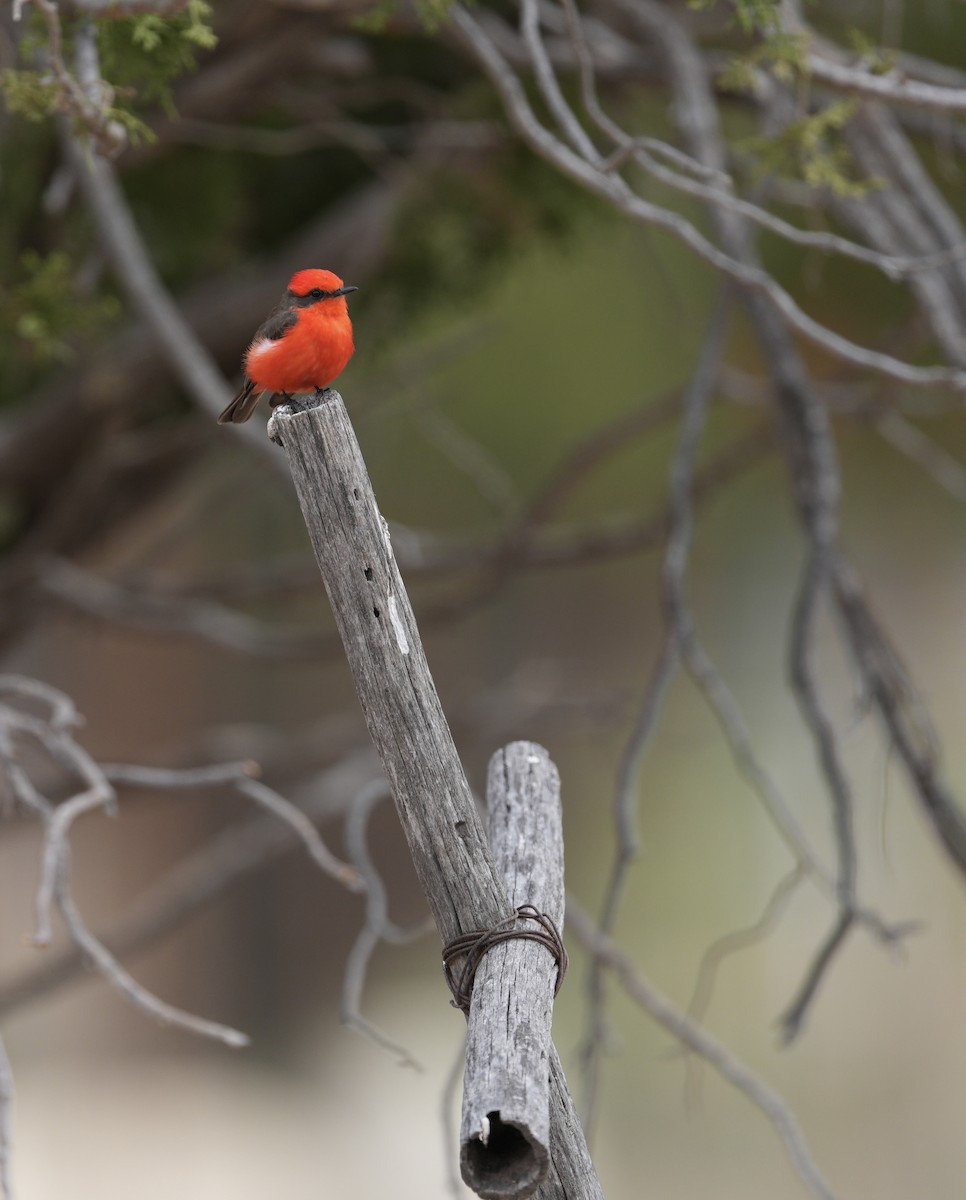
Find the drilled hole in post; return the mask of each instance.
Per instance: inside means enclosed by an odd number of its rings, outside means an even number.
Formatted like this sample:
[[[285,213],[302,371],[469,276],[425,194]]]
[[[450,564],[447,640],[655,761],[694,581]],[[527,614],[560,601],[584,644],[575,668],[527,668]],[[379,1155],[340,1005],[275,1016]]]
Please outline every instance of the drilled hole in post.
[[[381,610],[377,606],[373,606],[373,615],[378,619],[381,615]]]
[[[369,581],[373,581],[373,571],[371,567],[367,566],[364,571],[365,578]]]
[[[360,497],[360,492],[358,488],[353,488],[353,496],[357,501]]]

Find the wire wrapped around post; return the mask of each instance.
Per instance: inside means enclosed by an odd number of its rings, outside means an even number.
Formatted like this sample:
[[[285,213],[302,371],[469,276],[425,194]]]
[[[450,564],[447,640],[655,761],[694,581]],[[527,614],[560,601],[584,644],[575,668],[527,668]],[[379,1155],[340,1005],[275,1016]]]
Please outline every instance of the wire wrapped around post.
[[[493,946],[515,938],[535,941],[549,949],[557,962],[557,977],[554,990],[555,995],[560,989],[569,964],[569,958],[556,924],[548,914],[540,912],[532,905],[520,905],[513,915],[490,929],[471,931],[452,940],[443,950],[444,970],[456,1007],[465,1012],[470,1010],[472,990],[477,968],[488,950]],[[454,974],[452,963],[462,957],[463,961],[459,975]],[[538,927],[518,925],[521,920],[535,922]]]

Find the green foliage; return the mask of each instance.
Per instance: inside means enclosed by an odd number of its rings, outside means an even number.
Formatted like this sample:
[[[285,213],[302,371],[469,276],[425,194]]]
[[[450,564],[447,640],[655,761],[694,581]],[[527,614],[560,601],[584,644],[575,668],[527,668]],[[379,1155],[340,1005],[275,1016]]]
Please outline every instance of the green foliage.
[[[387,32],[393,17],[402,9],[401,0],[375,0],[374,4],[366,11],[357,16],[353,23],[360,32],[375,34]],[[445,21],[453,0],[414,0],[414,8],[416,15],[422,26],[428,33],[436,33]]]
[[[742,145],[756,154],[760,173],[778,174],[801,179],[814,188],[827,188],[839,196],[862,196],[878,184],[877,180],[856,178],[851,154],[839,135],[854,113],[858,104],[852,97],[829,105],[790,124],[775,136],[744,139]]]
[[[174,113],[169,84],[173,79],[195,68],[199,51],[214,48],[217,38],[210,24],[212,5],[205,0],[190,0],[183,11],[171,17],[149,14],[106,20],[99,26],[99,45],[104,76],[119,91],[137,99],[139,103],[159,103],[170,113]]]
[[[91,300],[78,298],[73,284],[70,258],[65,253],[56,251],[44,256],[30,249],[21,255],[19,264],[22,277],[19,283],[0,299],[2,322],[27,348],[28,356],[38,363],[68,361],[73,355],[68,338],[91,334],[117,314],[117,303],[111,296]]]
[[[173,113],[169,82],[195,66],[199,50],[213,47],[217,39],[208,21],[212,6],[205,0],[189,0],[184,10],[171,18],[153,14],[101,20],[98,27],[98,42],[106,99],[98,115],[105,123],[116,122],[124,127],[131,142],[149,141],[153,136],[149,127],[131,108],[133,99],[143,104],[157,102]],[[0,91],[10,111],[32,121],[42,121],[58,111],[71,113],[73,106],[63,84],[47,69],[9,69],[0,73]],[[35,22],[21,41],[20,52],[25,61],[42,61],[48,52],[45,27]],[[66,22],[61,30],[65,63],[72,57],[72,26]]]
[[[727,63],[721,74],[721,82],[727,88],[737,91],[752,91],[755,85],[756,71],[767,70],[783,83],[789,84],[807,74],[808,39],[806,35],[789,33],[777,29],[765,40],[744,53],[733,58]]]
[[[737,0],[735,7],[735,14],[739,25],[746,32],[750,33],[755,31],[770,32],[777,30],[779,15],[780,0]]]
[[[898,56],[897,51],[887,49],[881,46],[873,39],[857,28],[850,28],[847,32],[848,41],[855,53],[861,58],[863,66],[872,73],[883,75],[887,74],[895,68]]]
[[[43,121],[57,111],[60,104],[61,92],[58,82],[50,75],[42,75],[35,71],[9,68],[0,73],[0,90],[9,111],[32,121]]]
[[[29,70],[8,69],[0,73],[0,90],[9,111],[33,122],[43,122],[59,110],[71,113],[60,84],[53,76]],[[115,122],[123,126],[131,143],[148,142],[154,139],[154,133],[147,124],[133,112],[121,105],[111,104],[99,111],[98,118],[106,123]],[[75,113],[71,114],[76,123],[81,124]]]
[[[112,105],[104,110],[103,116],[106,121],[116,122],[124,128],[129,142],[133,144],[150,143],[156,140],[156,135],[149,125],[136,114],[121,105]]]
[[[858,179],[850,151],[840,135],[855,111],[856,103],[850,98],[830,104],[816,112],[808,112],[773,136],[744,139],[739,145],[757,155],[758,174],[777,174],[800,180],[815,188],[825,188],[841,196],[860,196],[877,185],[877,181]],[[778,5],[770,0],[737,0],[736,17],[744,32],[761,34],[759,40],[747,50],[731,59],[719,77],[724,87],[739,91],[754,90],[758,73],[765,70],[785,85],[799,88],[803,96],[807,98],[809,35],[784,31],[778,22]],[[871,56],[872,42],[863,47]],[[706,0],[697,0],[698,4],[707,8]]]
[[[758,35],[757,40],[747,49],[730,59],[721,73],[721,84],[734,91],[753,91],[758,71],[768,71],[783,83],[790,84],[807,75],[808,35],[790,32],[782,28],[778,19],[778,4],[770,0],[742,0],[736,6],[736,19],[743,32]],[[697,0],[704,7],[709,6],[702,0]]]

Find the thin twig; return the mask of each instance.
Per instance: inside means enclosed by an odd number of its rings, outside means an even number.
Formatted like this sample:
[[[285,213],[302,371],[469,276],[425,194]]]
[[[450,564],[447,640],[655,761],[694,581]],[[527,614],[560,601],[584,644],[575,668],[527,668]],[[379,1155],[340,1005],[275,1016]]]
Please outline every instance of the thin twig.
[[[600,170],[600,162],[588,161],[545,127],[534,113],[522,84],[481,24],[458,4],[449,9],[453,27],[481,65],[501,97],[508,117],[531,148],[568,178],[614,205],[632,219],[664,229],[694,252],[704,262],[765,299],[786,324],[835,357],[898,380],[925,386],[947,386],[966,391],[966,370],[943,366],[921,367],[859,345],[807,315],[787,291],[765,270],[719,249],[686,218],[639,197],[620,176]],[[617,0],[636,17],[640,8],[628,0]]]
[[[673,1004],[636,969],[627,955],[608,937],[602,934],[588,914],[571,896],[567,898],[567,924],[589,951],[615,973],[626,994],[676,1039],[707,1062],[728,1082],[738,1089],[759,1109],[774,1128],[796,1173],[817,1200],[836,1200],[836,1196],[816,1165],[798,1122],[779,1094],[737,1059],[725,1046]]]
[[[447,1189],[454,1200],[458,1200],[466,1194],[457,1166],[458,1158],[452,1151],[458,1140],[458,1122],[455,1115],[460,1083],[463,1077],[465,1061],[465,1036],[454,1056],[440,1093],[440,1123],[442,1134],[443,1155],[445,1163]]]
[[[151,260],[110,163],[69,137],[64,138],[65,153],[80,181],[82,191],[96,223],[101,240],[120,283],[165,351],[168,360],[188,393],[202,410],[216,417],[231,398],[231,391],[211,356],[197,338],[162,283]],[[239,426],[240,437],[266,455],[265,440],[253,426]]]
[[[795,997],[781,1017],[782,1040],[787,1044],[793,1041],[801,1031],[806,1015],[825,976],[836,954],[843,944],[855,920],[855,910],[842,906],[831,929],[815,954]]]
[[[629,160],[633,160],[655,178],[671,188],[742,216],[790,242],[841,255],[877,268],[890,279],[898,280],[966,256],[966,244],[936,254],[908,255],[883,253],[830,232],[803,229],[784,220],[759,205],[737,195],[734,180],[726,171],[706,165],[656,138],[631,136],[603,110],[596,87],[594,61],[575,0],[563,0],[568,32],[579,64],[582,102],[587,114],[616,147],[599,165],[604,172],[616,171]],[[669,170],[658,157],[668,159],[679,171]],[[808,193],[814,203],[814,191]]]
[[[371,955],[382,940],[400,945],[416,939],[431,930],[431,922],[422,921],[408,929],[398,926],[390,919],[385,885],[369,853],[367,841],[368,822],[374,807],[390,795],[387,783],[382,778],[369,784],[356,795],[346,814],[346,846],[349,857],[366,887],[366,919],[347,957],[342,987],[341,1018],[343,1022],[398,1058],[401,1064],[422,1071],[423,1067],[411,1053],[361,1013],[362,996]]]
[[[191,1033],[217,1040],[232,1048],[242,1048],[249,1044],[249,1036],[234,1028],[193,1015],[160,999],[137,982],[87,927],[68,891],[69,871],[65,863],[64,875],[58,880],[56,896],[59,911],[73,940],[106,980],[128,1001],[163,1025],[169,1025]]]
[[[637,781],[640,765],[655,730],[670,685],[678,667],[683,642],[690,637],[691,622],[687,615],[686,578],[693,528],[691,491],[693,487],[695,463],[725,342],[728,313],[727,299],[723,297],[716,309],[703,344],[695,374],[685,396],[678,445],[671,465],[668,538],[662,568],[665,636],[645,690],[644,702],[622,754],[615,796],[615,858],[607,884],[598,927],[608,936],[615,923],[627,874],[636,852],[635,810],[637,803]],[[588,1003],[587,1030],[583,1052],[584,1124],[588,1130],[592,1127],[599,1086],[600,1061],[605,1031],[605,1000],[601,962],[592,958],[587,981]]]
[[[213,600],[165,594],[154,588],[134,588],[99,577],[65,559],[48,559],[39,568],[37,580],[40,591],[73,610],[96,619],[155,634],[174,634],[195,637],[228,650],[261,658],[300,659],[330,652],[338,645],[335,636],[309,628],[274,626]]]
[[[718,970],[725,959],[741,950],[757,945],[776,924],[785,908],[800,884],[806,877],[806,872],[801,862],[797,862],[776,884],[761,914],[752,925],[726,933],[711,944],[703,954],[690,1000],[687,1007],[688,1015],[698,1022],[702,1021],[710,1003]]]
[[[668,517],[664,506],[643,517],[605,518],[588,525],[548,526],[549,519],[588,472],[601,466],[627,445],[626,437],[643,435],[666,421],[671,402],[658,401],[654,406],[616,419],[561,462],[519,517],[497,539],[469,539],[418,549],[400,558],[413,576],[477,570],[479,575],[468,588],[425,607],[422,619],[427,626],[460,619],[479,606],[494,601],[516,572],[583,565],[614,557],[622,557],[657,548],[666,533]],[[38,585],[60,602],[92,618],[153,633],[198,637],[224,648],[261,657],[281,659],[330,656],[339,643],[334,633],[272,626],[203,596],[187,595],[184,589],[161,589],[151,579],[133,584],[102,579],[64,559],[51,559],[39,571]],[[772,427],[764,424],[736,438],[707,461],[694,477],[694,501],[703,503],[737,475],[760,461],[773,447]],[[309,586],[311,576],[286,561],[277,571],[269,563],[261,580],[259,571],[229,572],[218,585],[203,579],[201,586],[240,595],[255,595]],[[394,536],[394,546],[407,539]]]
[[[179,789],[227,786],[242,794],[290,828],[296,835],[309,855],[321,870],[351,891],[364,891],[364,883],[357,871],[337,858],[326,845],[308,816],[293,803],[254,777],[259,772],[256,764],[248,761],[185,769],[175,769],[135,766],[124,764],[101,764],[102,773],[112,784],[155,789]]]
[[[844,555],[838,553],[832,561],[834,596],[847,636],[847,643],[864,688],[890,737],[890,744],[912,780],[919,800],[949,856],[962,875],[966,875],[966,816],[941,775],[935,738],[929,725],[927,715],[897,655],[864,598],[856,573]]]
[[[226,891],[253,872],[265,868],[283,854],[293,852],[301,843],[291,826],[281,824],[273,817],[259,815],[229,827],[196,851],[188,854],[105,930],[101,940],[119,957],[137,956],[219,898]],[[25,1005],[78,978],[85,959],[77,945],[72,945],[44,956],[42,964],[0,987],[0,1017],[22,1009]],[[318,775],[306,805],[306,815],[316,820],[331,816],[339,806],[335,798],[372,774],[372,755],[368,752],[348,758]]]
[[[11,1064],[2,1037],[0,1037],[0,1200],[15,1200],[10,1166],[11,1162],[12,1129],[12,1109],[14,1097],[14,1084]]]
[[[81,815],[99,808],[109,809],[116,800],[114,791],[96,766],[90,773],[85,772],[88,788],[60,804],[51,811],[46,823],[44,846],[41,861],[41,876],[36,895],[36,929],[32,940],[34,945],[44,948],[52,941],[51,908],[54,900],[61,892],[61,886],[66,877],[69,854],[68,842],[71,826]]]
[[[714,941],[705,951],[701,959],[691,998],[687,1006],[687,1015],[698,1024],[702,1022],[710,1003],[719,969],[726,958],[760,943],[777,924],[787,905],[806,876],[806,868],[800,859],[776,884],[760,916],[752,925],[731,931]],[[699,1060],[689,1056],[685,1084],[685,1098],[690,1108],[697,1094],[700,1082],[698,1069]]]
[[[123,125],[110,117],[109,110],[113,100],[113,90],[101,77],[96,62],[96,53],[90,54],[91,36],[81,28],[74,42],[82,60],[77,75],[72,74],[65,61],[63,32],[56,0],[30,0],[43,16],[47,34],[45,60],[59,88],[58,111],[75,119],[92,138],[92,144],[101,154],[116,155],[126,145],[127,137]],[[23,0],[14,6],[14,20],[19,19]]]
[[[802,579],[792,624],[790,664],[791,680],[801,711],[815,743],[822,775],[831,800],[838,853],[837,888],[838,913],[832,930],[815,956],[797,997],[782,1018],[783,1039],[791,1042],[799,1033],[809,1006],[826,971],[854,922],[857,863],[851,790],[841,759],[834,727],[821,699],[811,664],[814,647],[814,625],[818,604],[828,584],[827,562],[820,548],[811,554]]]
[[[924,434],[918,427],[894,410],[888,410],[875,421],[874,427],[883,439],[923,470],[934,483],[952,497],[961,502],[966,502],[966,466],[951,454],[938,442]]]
[[[97,764],[68,730],[79,722],[72,704],[55,690],[17,676],[0,677],[0,689],[28,701],[43,700],[48,710],[45,720],[0,704],[0,758],[15,795],[40,816],[46,829],[37,894],[37,927],[34,942],[46,946],[52,938],[51,909],[55,904],[80,957],[89,959],[113,987],[129,1001],[162,1023],[214,1038],[235,1047],[247,1044],[247,1037],[235,1029],[191,1015],[163,1001],[136,982],[103,943],[89,930],[73,899],[70,884],[70,833],[75,820],[98,807],[112,809],[116,801],[114,784],[154,788],[233,786],[296,834],[320,868],[354,890],[363,884],[356,871],[334,858],[305,814],[252,776],[253,766],[246,762],[179,771],[117,764]],[[14,735],[32,738],[49,758],[63,766],[82,789],[56,806],[43,796],[17,761]]]
[[[966,113],[966,89],[937,85],[909,78],[902,72],[894,69],[883,73],[848,66],[832,59],[820,51],[812,51],[806,58],[808,72],[813,79],[839,90],[885,101],[893,104],[954,114]]]
[[[46,721],[52,729],[59,732],[73,728],[83,723],[83,719],[78,712],[72,698],[55,688],[34,678],[15,674],[5,673],[0,676],[0,693],[12,693],[22,698],[41,701],[47,708]]]

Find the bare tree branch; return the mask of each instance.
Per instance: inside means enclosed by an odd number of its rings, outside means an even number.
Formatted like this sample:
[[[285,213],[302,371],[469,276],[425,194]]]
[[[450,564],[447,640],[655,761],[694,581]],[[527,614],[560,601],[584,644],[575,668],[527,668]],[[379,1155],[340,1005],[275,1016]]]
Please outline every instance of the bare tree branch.
[[[136,982],[133,978],[86,926],[69,892],[69,870],[65,861],[63,872],[58,879],[55,894],[60,913],[73,940],[101,974],[127,1000],[163,1025],[170,1025],[188,1032],[217,1040],[232,1048],[242,1048],[250,1043],[247,1035],[231,1027],[196,1016],[172,1005],[161,999]]]
[[[792,683],[802,712],[815,744],[824,781],[832,802],[835,834],[838,850],[837,895],[839,910],[834,927],[816,957],[797,998],[782,1019],[783,1035],[786,1041],[794,1040],[800,1030],[808,1007],[835,952],[842,944],[855,918],[857,861],[851,788],[846,776],[834,727],[820,697],[811,660],[814,653],[814,626],[818,604],[828,587],[830,566],[826,547],[816,546],[809,558],[803,577],[793,619],[790,664]]]
[[[885,72],[847,65],[845,54],[826,39],[816,37],[812,31],[808,30],[811,47],[806,57],[807,69],[811,78],[839,90],[903,106],[935,110],[951,114],[966,113],[966,86],[955,87],[935,84],[909,77],[907,70],[897,66]],[[786,20],[785,25],[787,31],[806,32],[805,24]]]
[[[364,891],[365,882],[356,870],[341,861],[329,850],[311,821],[302,810],[258,779],[259,769],[258,764],[248,761],[189,769],[152,768],[122,764],[100,764],[103,775],[111,784],[151,789],[173,789],[229,787],[243,795],[291,829],[320,870],[351,891]]]
[[[833,560],[835,600],[844,625],[851,654],[861,681],[891,739],[891,745],[915,786],[916,793],[943,846],[961,874],[966,875],[966,817],[941,775],[936,746],[925,712],[901,663],[866,602],[856,573],[844,556],[839,555]]]
[[[11,1133],[11,1115],[14,1093],[13,1075],[9,1059],[2,1038],[0,1038],[0,1200],[15,1200],[10,1167]]]
[[[875,429],[888,443],[922,469],[937,486],[958,501],[966,502],[966,466],[945,449],[940,443],[924,434],[917,426],[895,411],[888,411],[875,421]]]
[[[89,48],[90,41],[80,33],[76,44],[80,51],[80,59],[76,76],[69,70],[64,55],[64,42],[58,5],[54,0],[29,0],[42,14],[47,33],[46,61],[59,88],[59,111],[74,118],[90,136],[99,153],[115,155],[126,145],[127,138],[124,127],[110,116],[108,111],[113,99],[113,91],[101,78],[96,68],[92,71],[92,60],[90,56],[84,57],[85,39]],[[19,21],[25,0],[14,0],[13,19]]]
[[[687,1007],[687,1014],[696,1021],[702,1022],[710,1004],[718,971],[723,961],[729,956],[759,943],[777,924],[786,906],[802,882],[807,876],[803,864],[799,861],[778,881],[758,919],[750,926],[730,931],[711,944],[702,956],[691,997]]]
[[[230,389],[217,367],[185,321],[162,284],[151,261],[110,164],[69,137],[65,142],[65,152],[79,179],[83,193],[97,225],[101,240],[122,286],[160,343],[189,395],[209,415],[216,417],[231,397]],[[253,427],[244,426],[241,433],[251,445],[265,446]]]
[[[301,843],[291,826],[264,815],[242,820],[211,839],[205,846],[186,855],[156,884],[136,900],[104,933],[101,940],[119,957],[135,957],[205,908],[247,875],[271,865],[280,855],[294,851]],[[0,1016],[20,1010],[23,1006],[78,977],[85,961],[78,946],[68,946],[59,951],[53,949],[44,956],[42,965],[0,985]],[[305,813],[313,821],[332,816],[342,804],[344,791],[361,786],[360,780],[370,779],[375,765],[371,752],[347,756],[339,765],[318,774],[306,804]]]
[[[155,588],[133,589],[93,575],[65,559],[50,559],[41,566],[38,581],[42,591],[74,610],[99,620],[148,632],[193,636],[229,650],[260,658],[296,659],[330,653],[337,647],[337,640],[332,634],[309,629],[275,627],[214,601],[166,594]]]
[[[836,1200],[836,1196],[816,1165],[797,1121],[777,1092],[735,1058],[727,1048],[673,1004],[635,969],[627,955],[609,938],[603,935],[586,912],[568,895],[567,908],[567,923],[589,951],[613,970],[626,994],[676,1039],[701,1057],[725,1079],[745,1095],[772,1125],[782,1142],[790,1162],[803,1183],[817,1200]]]
[[[615,172],[604,173],[600,156],[586,158],[569,147],[540,122],[528,100],[522,84],[478,21],[457,5],[451,9],[451,21],[463,44],[472,52],[499,92],[508,116],[526,143],[567,177],[610,202],[632,219],[664,229],[691,249],[703,261],[763,298],[788,326],[835,357],[898,380],[923,386],[947,386],[966,391],[966,371],[946,366],[919,367],[884,353],[862,347],[808,316],[785,289],[765,270],[719,249],[682,216],[642,199]],[[628,0],[615,0],[633,20],[650,10]]]
[[[671,466],[668,539],[663,564],[664,639],[647,684],[643,704],[621,757],[615,800],[615,858],[605,892],[598,928],[608,937],[614,926],[628,870],[636,854],[635,811],[638,799],[637,780],[641,761],[655,731],[670,684],[677,671],[689,622],[682,607],[686,604],[685,585],[693,528],[691,501],[694,467],[725,342],[728,307],[723,300],[715,310],[684,405],[678,444]],[[605,1000],[601,962],[594,958],[587,979],[588,1013],[583,1053],[584,1125],[592,1129],[598,1093],[601,1054],[605,1033]]]
[[[131,15],[142,13],[156,13],[166,16],[173,16],[187,8],[188,0],[66,0],[66,7],[96,17],[111,17]]]
[[[548,526],[549,518],[590,471],[607,464],[611,456],[626,448],[629,436],[642,436],[668,419],[672,407],[668,401],[616,419],[561,462],[521,514],[497,536],[426,543],[393,530],[400,560],[413,577],[474,570],[478,576],[467,588],[425,607],[422,616],[426,625],[461,619],[483,603],[492,602],[517,572],[592,563],[657,548],[667,530],[668,514],[664,508],[642,518],[604,518],[588,525]],[[51,557],[38,565],[36,581],[41,592],[83,615],[147,632],[198,637],[223,648],[263,658],[292,659],[330,655],[339,647],[335,634],[267,624],[203,595],[190,595],[184,585],[160,585],[155,575],[123,584],[103,579],[64,559]],[[226,569],[217,580],[203,577],[199,589],[245,600],[312,586],[311,572],[287,559],[281,563]],[[693,495],[695,503],[705,502],[738,473],[757,463],[773,446],[772,428],[764,424],[724,446],[695,473]]]
[[[651,176],[670,187],[741,216],[793,243],[835,253],[875,267],[890,279],[897,280],[966,256],[966,242],[945,251],[915,256],[881,252],[829,232],[803,229],[784,220],[759,205],[738,196],[732,176],[720,168],[710,167],[658,139],[630,135],[604,111],[597,94],[595,65],[586,34],[585,25],[574,0],[563,0],[568,30],[580,66],[581,94],[585,112],[616,147],[601,165],[604,171],[615,171],[630,159],[643,167]],[[658,158],[665,158],[680,170],[669,170]],[[808,190],[810,202],[815,203],[814,190]]]
[[[343,1022],[398,1058],[402,1065],[422,1070],[420,1063],[403,1047],[362,1014],[361,1004],[367,971],[373,953],[382,940],[401,946],[429,932],[432,927],[431,919],[424,920],[407,929],[398,926],[390,919],[385,885],[370,856],[367,843],[368,820],[375,805],[391,796],[385,780],[376,780],[360,791],[349,807],[346,818],[346,845],[349,856],[360,877],[365,881],[366,903],[366,919],[348,955],[343,982],[341,1005],[341,1018]]]
[[[104,944],[88,928],[72,898],[69,836],[74,820],[97,807],[113,808],[117,800],[113,784],[154,788],[228,785],[243,793],[296,834],[320,868],[346,886],[358,891],[362,881],[354,870],[334,858],[307,817],[278,794],[251,777],[252,764],[234,764],[184,771],[96,763],[67,730],[78,722],[71,703],[55,690],[16,676],[0,677],[0,689],[31,701],[40,700],[49,708],[47,721],[0,704],[0,757],[19,797],[27,800],[43,821],[45,830],[41,877],[37,893],[37,921],[36,944],[46,946],[52,938],[51,909],[55,904],[80,955],[89,959],[122,996],[160,1022],[222,1041],[233,1048],[247,1044],[247,1036],[226,1026],[194,1016],[163,1001],[136,982]],[[29,736],[50,759],[62,766],[83,789],[55,806],[39,794],[17,762],[15,738]]]

